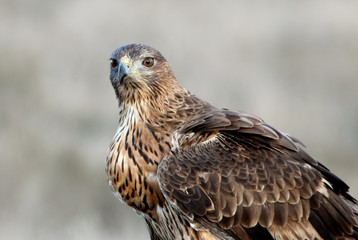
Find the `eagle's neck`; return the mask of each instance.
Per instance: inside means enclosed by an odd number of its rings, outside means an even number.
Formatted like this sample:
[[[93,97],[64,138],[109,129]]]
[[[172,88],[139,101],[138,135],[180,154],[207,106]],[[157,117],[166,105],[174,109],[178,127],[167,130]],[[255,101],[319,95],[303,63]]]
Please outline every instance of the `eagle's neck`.
[[[175,79],[172,81],[158,81],[150,84],[132,83],[134,82],[127,83],[120,87],[119,91],[117,92],[117,96],[119,104],[119,109],[120,123],[134,124],[140,122],[144,123],[148,127],[157,129],[157,128],[161,129],[166,128],[166,131],[170,132],[174,129],[181,123],[187,119],[187,113],[184,111],[192,112],[190,108],[196,109],[192,101],[190,104],[185,101],[192,96],[187,90],[178,85]]]

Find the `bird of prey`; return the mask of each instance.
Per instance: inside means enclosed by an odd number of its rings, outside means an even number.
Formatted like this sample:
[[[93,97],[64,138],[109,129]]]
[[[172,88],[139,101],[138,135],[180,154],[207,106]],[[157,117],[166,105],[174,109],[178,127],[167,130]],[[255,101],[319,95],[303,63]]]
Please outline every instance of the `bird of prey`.
[[[156,49],[140,44],[130,44],[117,49],[111,54],[110,79],[119,103],[119,125],[109,149],[105,169],[108,181],[115,195],[144,217],[152,239],[289,239],[358,239],[358,203],[348,192],[349,187],[337,176],[303,150],[301,142],[292,136],[277,130],[250,113],[217,108],[192,94],[178,84],[167,61]]]

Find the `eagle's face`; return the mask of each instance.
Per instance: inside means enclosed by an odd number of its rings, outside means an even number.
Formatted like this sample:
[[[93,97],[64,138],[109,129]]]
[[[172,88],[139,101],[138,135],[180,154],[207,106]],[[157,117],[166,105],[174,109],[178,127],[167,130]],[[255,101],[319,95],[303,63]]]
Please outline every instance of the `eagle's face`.
[[[142,89],[142,90],[152,83],[159,81],[158,76],[163,72],[172,72],[164,57],[156,50],[148,46],[144,45],[127,45],[115,50],[112,54],[110,58],[111,62],[111,66],[110,79],[115,90],[121,91],[122,86],[128,86],[124,88],[126,89],[129,85],[132,88]]]

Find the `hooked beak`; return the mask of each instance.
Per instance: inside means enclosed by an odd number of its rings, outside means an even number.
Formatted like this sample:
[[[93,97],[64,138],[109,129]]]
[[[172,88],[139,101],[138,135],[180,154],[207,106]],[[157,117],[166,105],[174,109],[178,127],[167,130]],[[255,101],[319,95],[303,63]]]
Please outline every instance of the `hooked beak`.
[[[128,76],[129,72],[129,68],[128,68],[127,64],[121,61],[119,66],[118,69],[118,74],[117,72],[118,76],[119,84],[122,84],[125,77]]]
[[[118,85],[122,84],[124,80],[129,74],[129,61],[128,57],[122,57],[119,62],[117,67],[111,70],[110,79],[112,83],[113,87],[117,87]]]

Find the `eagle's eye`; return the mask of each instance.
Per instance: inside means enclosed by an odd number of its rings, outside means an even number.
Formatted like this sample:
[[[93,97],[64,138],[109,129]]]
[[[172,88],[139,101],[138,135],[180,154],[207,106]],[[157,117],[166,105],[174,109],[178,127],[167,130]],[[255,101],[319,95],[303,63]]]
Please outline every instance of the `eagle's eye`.
[[[146,57],[143,61],[143,65],[147,67],[152,67],[154,63],[154,59],[150,57]]]
[[[118,66],[119,64],[118,60],[112,58],[111,60],[111,64],[112,68],[114,68]]]

